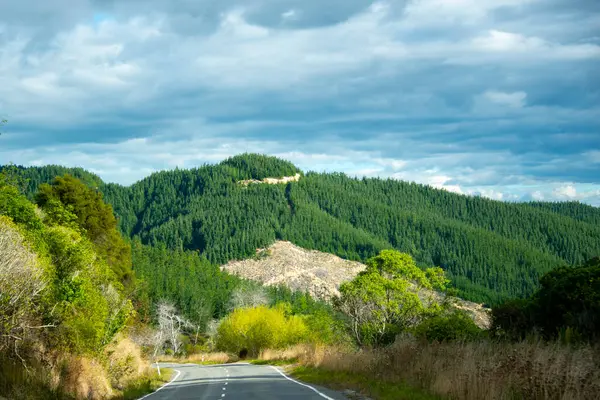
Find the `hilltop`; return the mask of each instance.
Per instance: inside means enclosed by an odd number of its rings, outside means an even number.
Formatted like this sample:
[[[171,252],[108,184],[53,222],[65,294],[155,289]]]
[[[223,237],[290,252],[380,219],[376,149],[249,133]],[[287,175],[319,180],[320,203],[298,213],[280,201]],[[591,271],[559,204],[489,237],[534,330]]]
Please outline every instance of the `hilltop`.
[[[340,173],[303,172],[287,161],[261,155],[243,154],[217,164],[191,169],[158,172],[128,187],[103,182],[96,176],[80,169],[71,170],[55,166],[20,169],[19,175],[30,180],[27,189],[31,194],[40,183],[51,180],[57,173],[69,172],[98,188],[113,207],[123,234],[149,245],[164,244],[169,248],[194,250],[215,264],[254,257],[257,248],[265,248],[279,240],[284,240],[306,249],[331,253],[348,260],[363,261],[385,248],[394,248],[412,255],[420,266],[442,266],[463,298],[480,303],[495,304],[507,298],[528,296],[535,290],[542,274],[560,265],[575,265],[600,254],[600,209],[578,203],[508,203],[452,193],[423,185],[390,179],[353,178]],[[257,184],[239,185],[239,181],[291,177],[299,173],[302,179],[273,185]]]

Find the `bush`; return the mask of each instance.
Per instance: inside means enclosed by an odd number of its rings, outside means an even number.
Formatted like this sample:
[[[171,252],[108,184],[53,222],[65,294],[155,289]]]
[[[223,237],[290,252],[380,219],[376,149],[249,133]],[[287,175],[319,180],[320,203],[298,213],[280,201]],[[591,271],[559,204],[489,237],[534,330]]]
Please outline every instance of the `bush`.
[[[350,342],[351,340],[347,332],[347,328],[344,320],[341,319],[341,316],[337,316],[325,310],[317,310],[305,316],[305,320],[310,332],[309,337],[311,342],[325,344],[337,344]]]
[[[71,351],[90,354],[102,349],[124,326],[132,311],[131,303],[122,297],[113,285],[120,285],[115,279],[114,274],[104,261],[98,257],[91,243],[78,232],[64,227],[49,227],[45,236],[55,269],[53,273],[54,283],[50,302],[55,304],[55,315],[61,319],[56,328],[56,340]]]
[[[568,342],[586,340],[595,340],[600,338],[600,258],[596,257],[577,267],[560,267],[545,274],[540,280],[541,288],[527,300],[511,300],[492,309],[493,329],[496,334],[511,339],[521,339],[531,334],[540,334],[547,339],[555,339],[559,337]]]
[[[526,338],[528,334],[534,331],[534,303],[528,299],[516,299],[507,301],[502,304],[497,306],[492,309],[492,331],[495,337],[512,340],[521,340]]]
[[[20,194],[19,190],[15,187],[4,184],[1,179],[2,175],[0,173],[0,215],[4,215],[11,218],[16,223],[32,230],[40,230],[43,225],[37,213],[36,208],[24,195]]]
[[[563,267],[550,271],[540,279],[541,288],[535,296],[536,307],[536,325],[540,326],[544,334],[550,338],[557,337],[562,329],[570,328],[582,337],[592,339],[600,339],[600,257],[596,257],[577,267]]]
[[[40,264],[39,258],[31,250],[25,242],[17,226],[8,217],[0,216],[0,352],[6,348],[16,348],[17,344],[31,335],[36,335],[40,332],[33,327],[41,324],[40,301],[48,284],[48,278]]]
[[[415,336],[431,341],[436,341],[440,342],[458,340],[473,340],[481,337],[483,332],[464,311],[457,310],[449,314],[437,316],[425,320],[414,329]]]
[[[302,317],[296,316],[286,316],[284,306],[279,305],[273,308],[262,306],[251,308],[236,309],[222,321],[217,332],[216,345],[218,349],[239,354],[244,348],[250,356],[257,356],[261,350],[269,348],[277,349],[308,340],[309,330]]]

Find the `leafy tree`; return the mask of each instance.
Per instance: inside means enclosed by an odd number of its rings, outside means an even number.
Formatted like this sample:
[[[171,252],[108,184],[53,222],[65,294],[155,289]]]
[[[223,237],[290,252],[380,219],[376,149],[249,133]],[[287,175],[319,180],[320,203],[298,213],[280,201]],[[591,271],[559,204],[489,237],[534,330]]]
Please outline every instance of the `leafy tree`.
[[[25,225],[27,228],[38,231],[42,228],[42,222],[37,213],[35,205],[28,201],[26,197],[20,193],[17,181],[11,177],[11,175],[5,172],[0,172],[0,215],[5,215],[11,218],[15,223]]]
[[[36,202],[47,214],[48,222],[52,224],[73,226],[77,224],[94,244],[97,250],[106,260],[120,280],[125,283],[129,284],[133,277],[131,266],[130,246],[123,240],[117,228],[117,222],[112,211],[112,207],[103,202],[102,194],[88,187],[77,179],[69,175],[62,177],[56,177],[52,185],[42,184],[36,197]]]
[[[81,353],[94,353],[105,347],[125,325],[133,310],[130,302],[119,294],[121,288],[112,271],[102,258],[98,257],[93,244],[82,234],[66,227],[52,226],[47,229],[44,236],[51,262],[54,267],[52,272],[53,284],[47,298],[50,304],[54,304],[52,313],[58,317],[54,345]]]
[[[495,331],[514,339],[519,339],[530,333],[538,333],[547,338],[556,338],[563,332],[567,330],[574,331],[580,338],[594,340],[600,338],[600,257],[595,257],[576,267],[567,267],[563,266],[549,272],[540,279],[540,289],[530,299],[510,301],[494,308],[492,313]]]
[[[366,270],[362,272],[352,281],[342,284],[340,288],[340,297],[337,301],[338,307],[350,316],[353,335],[358,343],[362,345],[380,345],[389,343],[394,340],[396,334],[415,325],[425,317],[434,314],[439,311],[439,305],[431,299],[425,300],[420,299],[424,289],[432,289],[433,285],[428,279],[426,273],[418,268],[410,256],[394,250],[384,250],[379,255],[368,260]],[[438,277],[439,272],[435,270],[431,275]]]
[[[577,268],[561,267],[551,271],[540,279],[541,288],[534,297],[536,305],[536,324],[548,335],[556,335],[559,329],[569,327],[573,328],[580,334],[588,338],[600,338],[600,257],[595,257]]]
[[[98,256],[96,247],[86,235],[85,230],[59,225],[49,215],[44,215],[4,178],[0,184],[0,320],[2,334],[23,343],[28,329],[37,329],[36,340],[51,348],[63,349],[71,352],[95,354],[108,344],[125,325],[132,312],[131,303],[121,294],[122,286],[104,259]]]

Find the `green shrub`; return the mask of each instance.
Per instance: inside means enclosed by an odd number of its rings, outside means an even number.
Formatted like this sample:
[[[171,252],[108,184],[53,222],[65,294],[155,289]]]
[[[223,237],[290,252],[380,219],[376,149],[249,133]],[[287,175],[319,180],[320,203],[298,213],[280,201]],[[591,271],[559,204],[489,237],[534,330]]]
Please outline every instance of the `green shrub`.
[[[314,343],[331,344],[338,344],[350,342],[350,338],[347,333],[347,328],[344,321],[339,317],[335,316],[330,312],[323,310],[317,310],[312,313],[305,316],[305,322],[309,329],[309,335],[310,341]]]
[[[216,345],[219,350],[237,353],[246,348],[251,356],[257,356],[261,350],[269,348],[277,349],[309,340],[309,331],[303,317],[293,315],[287,316],[285,306],[279,305],[273,308],[262,306],[251,308],[236,309],[222,321],[217,332]]]
[[[534,329],[535,322],[534,319],[534,310],[535,304],[529,299],[513,299],[505,302],[497,306],[492,309],[492,331],[495,336],[499,338],[517,341],[526,338]]]
[[[493,325],[493,331],[499,336],[515,340],[521,339],[533,334],[539,334],[548,339],[560,338],[566,342],[600,339],[600,258],[596,257],[579,266],[575,267],[567,267],[563,266],[549,272],[540,279],[540,289],[528,299],[508,301],[492,309]]]
[[[435,316],[424,321],[414,328],[414,332],[416,336],[430,341],[436,341],[440,342],[458,340],[473,340],[481,337],[483,331],[477,326],[466,312],[457,310],[449,314]]]
[[[0,215],[5,215],[9,217],[17,224],[22,225],[28,229],[33,230],[38,230],[42,229],[43,225],[36,211],[36,207],[23,195],[19,191],[16,187],[5,184],[3,184],[0,178]]]

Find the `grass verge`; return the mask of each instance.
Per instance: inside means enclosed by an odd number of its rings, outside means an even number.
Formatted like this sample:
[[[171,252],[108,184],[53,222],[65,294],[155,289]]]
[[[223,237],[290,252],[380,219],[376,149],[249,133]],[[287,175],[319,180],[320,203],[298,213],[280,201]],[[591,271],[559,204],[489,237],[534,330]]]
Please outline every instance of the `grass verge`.
[[[266,365],[283,366],[287,366],[292,364],[296,364],[298,363],[298,359],[296,358],[292,358],[294,359],[285,359],[265,360],[259,359],[253,360],[251,360],[247,361],[251,364],[256,365]]]
[[[289,371],[291,376],[305,382],[317,384],[337,390],[341,390],[352,389],[362,394],[378,400],[439,400],[444,398],[401,384],[384,382],[369,378],[361,374],[343,371],[331,371],[312,367],[298,366]]]
[[[175,357],[163,356],[159,358],[159,361],[163,363],[192,363],[200,365],[207,365],[224,364],[231,363],[239,361],[238,357],[221,352],[215,353],[203,353],[193,354],[186,357]]]
[[[161,375],[159,376],[155,369],[148,374],[133,381],[118,395],[112,398],[112,400],[135,400],[155,391],[162,386],[171,381],[174,370],[167,368],[161,369]]]

